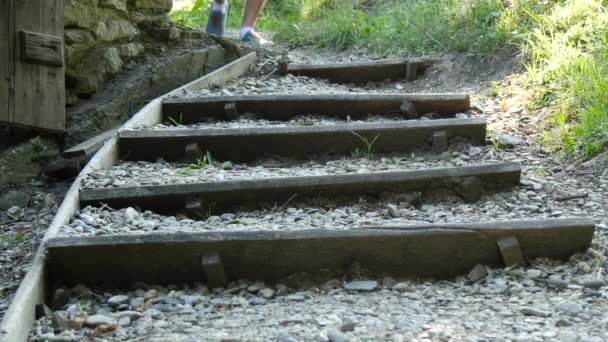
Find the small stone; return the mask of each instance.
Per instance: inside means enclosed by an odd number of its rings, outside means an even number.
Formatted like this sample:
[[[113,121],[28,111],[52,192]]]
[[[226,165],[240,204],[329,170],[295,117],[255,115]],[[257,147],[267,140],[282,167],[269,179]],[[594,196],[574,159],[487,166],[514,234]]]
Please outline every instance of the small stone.
[[[278,342],[298,342],[298,340],[293,337],[289,335],[282,335],[278,337]]]
[[[582,283],[584,284],[582,284],[585,288],[598,289],[599,289],[607,285],[606,282],[600,279],[596,279],[594,280],[588,280]]]
[[[193,306],[197,304],[198,302],[198,298],[194,296],[187,295],[184,295],[180,296],[180,298],[183,302],[185,305],[189,305]]]
[[[566,281],[562,279],[554,278],[549,278],[545,280],[547,286],[555,288],[563,289],[568,287],[569,283]]]
[[[344,287],[345,290],[350,291],[370,292],[375,290],[378,286],[378,282],[376,281],[363,280],[361,281],[353,281],[345,284]]]
[[[107,316],[98,314],[94,314],[96,315],[89,316],[86,320],[85,324],[87,325],[85,326],[96,327],[102,325],[110,325],[115,322],[114,321],[113,319]]]
[[[345,334],[338,330],[334,328],[327,330],[327,336],[331,342],[347,342],[348,338]]]
[[[496,132],[494,137],[499,146],[514,146],[522,144],[523,140],[523,139],[519,137]]]
[[[140,297],[132,298],[129,304],[132,308],[138,307],[143,305],[144,303],[144,298]]]
[[[390,217],[397,218],[401,216],[400,213],[399,209],[396,205],[390,204],[388,204],[387,207]]]
[[[475,146],[471,146],[469,149],[468,153],[469,157],[473,157],[478,155],[481,154],[482,150],[480,147]]]
[[[6,210],[9,215],[15,216],[19,213],[21,209],[17,206],[13,206]]]
[[[156,298],[158,294],[158,291],[156,289],[152,289],[148,291],[147,291],[144,296],[144,299],[148,300],[154,298]]]
[[[468,279],[473,283],[475,283],[483,279],[488,276],[488,273],[486,268],[482,265],[478,264],[471,270],[467,276]]]
[[[117,324],[120,326],[129,326],[131,324],[131,320],[130,317],[126,316],[118,319]]]
[[[120,311],[117,315],[118,318],[127,317],[128,317],[132,320],[135,320],[143,317],[144,316],[141,312],[129,310],[125,311]]]
[[[276,292],[274,289],[269,288],[265,288],[258,291],[257,295],[265,299],[269,299],[273,298]]]
[[[288,301],[291,301],[300,302],[305,300],[305,297],[301,295],[297,295],[296,294],[292,295],[289,295],[285,297]]]
[[[127,223],[130,223],[138,219],[139,215],[136,210],[131,207],[127,207],[129,208],[125,209],[124,216],[124,218]]]
[[[530,307],[526,307],[521,310],[522,314],[529,316],[543,317],[544,318],[550,316],[550,314],[544,311],[534,308]]]
[[[576,342],[580,341],[579,336],[576,334],[572,332],[562,332],[564,333],[560,333],[557,337],[556,340],[562,342]],[[570,324],[568,325],[563,325],[565,326],[569,326]]]
[[[527,269],[526,272],[527,276],[533,278],[539,278],[542,274],[542,272],[540,270],[536,269]]]
[[[577,315],[583,311],[583,307],[580,304],[572,302],[565,302],[558,305],[558,309],[569,315],[573,316]]]
[[[222,215],[221,214],[221,219],[227,221],[233,220],[237,218],[236,214],[230,213],[226,213]]]
[[[267,300],[263,298],[257,297],[255,297],[254,299],[249,302],[253,305],[263,305],[267,304]]]
[[[125,303],[129,302],[129,297],[125,295],[117,295],[108,299],[108,304],[113,307],[118,306],[122,304],[127,304]]]
[[[359,323],[351,320],[346,320],[348,321],[344,321],[340,326],[340,331],[344,332],[348,332],[353,331],[358,324]]]

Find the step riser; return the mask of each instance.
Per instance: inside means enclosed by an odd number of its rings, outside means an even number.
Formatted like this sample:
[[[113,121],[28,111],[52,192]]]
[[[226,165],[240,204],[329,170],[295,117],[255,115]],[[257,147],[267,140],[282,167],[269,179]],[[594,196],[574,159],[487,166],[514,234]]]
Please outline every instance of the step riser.
[[[102,285],[112,288],[130,286],[137,281],[155,284],[174,284],[207,281],[201,266],[202,255],[217,253],[221,258],[225,273],[229,280],[241,279],[275,281],[299,272],[308,272],[315,274],[322,269],[346,273],[353,261],[377,274],[405,277],[434,277],[443,279],[468,273],[476,264],[504,267],[496,241],[511,236],[516,237],[525,256],[529,258],[545,257],[565,260],[572,254],[586,251],[594,234],[594,222],[585,218],[572,219],[503,222],[499,223],[463,224],[457,228],[438,225],[420,226],[391,231],[375,229],[354,229],[345,231],[309,230],[290,232],[252,232],[177,234],[75,238],[56,238],[48,241],[48,275],[51,282],[72,285],[79,283]]]
[[[206,213],[211,208],[215,211],[220,212],[244,205],[257,207],[262,203],[272,204],[285,202],[295,194],[302,196],[312,195],[317,196],[358,196],[362,194],[377,194],[385,192],[422,191],[440,188],[452,189],[469,201],[475,201],[481,188],[508,187],[519,184],[521,169],[519,163],[506,163],[480,166],[411,170],[405,171],[301,177],[292,177],[193,184],[181,184],[108,189],[82,189],[80,199],[82,205],[96,205],[103,203],[115,208],[134,206],[162,213],[173,213],[184,210],[189,202],[201,201],[200,211]]]
[[[222,119],[230,119],[231,115],[226,115],[226,104],[234,103],[239,114],[253,111],[259,119],[280,120],[286,121],[298,115],[307,114],[335,116],[343,118],[349,116],[353,119],[365,117],[371,114],[379,114],[400,113],[403,102],[413,103],[418,114],[437,112],[445,117],[468,110],[470,106],[470,101],[468,95],[456,94],[388,94],[348,94],[344,95],[276,95],[242,96],[208,97],[185,99],[171,99],[163,102],[163,117],[166,122],[174,121],[184,125],[199,122],[209,118]]]
[[[408,80],[413,80],[427,68],[434,63],[437,59],[427,58],[412,58],[410,59],[378,60],[379,61],[326,64],[289,64],[286,66],[282,66],[280,61],[278,69],[281,74],[292,74],[296,76],[305,76],[326,79],[331,82],[340,83],[353,83],[380,82],[388,79],[393,80],[408,78]],[[408,65],[411,65],[409,69],[412,74],[408,76]]]
[[[341,125],[332,126],[257,128],[210,130],[199,130],[193,129],[183,130],[125,131],[120,134],[120,153],[128,160],[138,160],[155,161],[159,156],[168,161],[183,161],[186,146],[197,142],[203,151],[209,151],[216,159],[237,162],[246,162],[269,156],[279,156],[295,158],[309,158],[311,154],[348,154],[363,146],[361,142],[352,132],[356,132],[371,141],[376,136],[380,136],[374,145],[374,153],[405,152],[413,148],[432,144],[434,132],[445,131],[448,137],[461,137],[467,139],[474,145],[484,145],[486,132],[484,119],[451,119],[447,120],[432,120],[401,123]]]

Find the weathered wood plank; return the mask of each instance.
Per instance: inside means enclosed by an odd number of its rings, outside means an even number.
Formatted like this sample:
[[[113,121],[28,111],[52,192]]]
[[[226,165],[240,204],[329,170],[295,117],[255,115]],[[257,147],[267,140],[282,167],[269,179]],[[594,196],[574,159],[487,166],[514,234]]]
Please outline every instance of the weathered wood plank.
[[[124,236],[57,238],[48,242],[49,263],[48,270],[51,283],[66,285],[81,283],[114,287],[128,286],[137,281],[152,283],[175,283],[205,281],[205,276],[201,269],[201,256],[211,252],[221,256],[227,279],[278,280],[298,272],[316,273],[323,268],[342,272],[354,261],[377,274],[446,278],[468,273],[476,264],[503,267],[496,241],[512,235],[520,241],[523,252],[529,258],[545,257],[565,260],[574,253],[585,251],[591,242],[595,227],[593,220],[582,218],[561,219],[464,224],[443,224],[404,226],[393,230],[380,227],[345,230],[258,231],[236,232],[176,233]]]
[[[118,159],[117,138],[110,138],[94,156],[71,186],[46,233],[40,246],[37,250],[31,265],[0,324],[0,341],[26,341],[34,321],[36,304],[44,303],[47,283],[45,278],[46,270],[46,242],[52,237],[56,236],[63,224],[67,223],[79,207],[79,188],[82,180],[91,170],[107,168],[115,164]],[[149,119],[148,114],[158,113],[158,121],[152,121],[152,124],[160,121],[161,101],[157,99],[149,104],[134,116],[130,122],[133,126],[149,122],[155,118]],[[226,74],[227,80],[234,75]],[[204,82],[205,75],[199,81]],[[222,79],[217,77],[218,82]]]
[[[11,40],[11,21],[12,17],[11,10],[11,0],[0,0],[0,122],[9,122],[9,119],[13,117],[9,112],[9,90],[11,86],[13,74],[12,69],[14,61],[13,58]]]
[[[164,99],[163,104],[163,117],[167,122],[169,117],[183,124],[199,122],[208,118],[216,118],[225,119],[225,105],[229,103],[235,103],[239,113],[253,112],[260,118],[275,120],[288,120],[298,114],[313,114],[355,118],[367,116],[371,114],[401,113],[400,107],[404,101],[411,102],[415,107],[419,114],[438,112],[444,116],[468,110],[470,106],[469,96],[464,94],[375,94],[323,94],[289,95],[222,96],[181,99]]]
[[[257,56],[255,52],[252,52],[238,59],[199,79],[174,90],[168,94],[169,96],[178,95],[185,90],[192,91],[197,91],[203,89],[211,88],[225,83],[232,78],[236,77],[248,71],[256,65],[257,61]]]
[[[62,152],[62,156],[65,158],[69,158],[90,157],[101,148],[106,141],[117,134],[119,127],[115,127],[111,129],[104,132],[85,141]]]
[[[30,63],[60,67],[64,65],[63,46],[63,41],[61,37],[54,36],[36,32],[22,31],[19,32],[20,60]]]
[[[288,64],[285,73],[301,76],[315,77],[320,78],[327,79],[332,82],[341,83],[373,82],[382,81],[389,79],[393,80],[406,78],[408,65],[417,65],[417,73],[421,73],[431,65],[440,59],[434,58],[404,58],[402,59],[390,59],[359,62],[316,64]]]
[[[521,169],[519,162],[458,167],[423,169],[383,172],[314,176],[287,177],[263,179],[251,179],[203,183],[115,188],[85,189],[81,190],[81,205],[90,205],[104,203],[115,208],[134,206],[166,213],[171,213],[185,208],[188,202],[195,198],[200,199],[204,205],[219,211],[241,205],[258,205],[265,201],[269,203],[285,201],[295,194],[308,195],[325,195],[330,194],[334,197],[341,195],[422,190],[444,187],[458,189],[460,183],[468,177],[475,177],[488,187],[499,186],[504,187],[519,184]]]
[[[55,132],[63,132],[65,128],[65,91],[64,68],[21,62],[15,62],[15,82],[14,113],[10,123],[17,125]],[[34,0],[15,1],[15,32],[23,31],[38,32],[63,38],[63,0],[44,1]]]
[[[197,143],[205,151],[209,151],[216,159],[237,162],[249,161],[268,156],[275,155],[303,158],[322,153],[333,154],[348,154],[361,145],[354,132],[371,138],[380,135],[374,146],[375,153],[396,152],[405,151],[414,147],[425,145],[432,140],[434,132],[442,131],[446,134],[445,147],[447,147],[447,137],[463,137],[469,139],[475,145],[484,144],[486,135],[485,120],[481,118],[463,119],[415,120],[401,122],[359,123],[319,126],[287,127],[268,127],[233,129],[175,129],[153,130],[124,130],[120,132],[120,152],[129,160],[144,160],[153,161],[160,157],[166,160],[177,161],[182,159],[185,147],[192,143]]]

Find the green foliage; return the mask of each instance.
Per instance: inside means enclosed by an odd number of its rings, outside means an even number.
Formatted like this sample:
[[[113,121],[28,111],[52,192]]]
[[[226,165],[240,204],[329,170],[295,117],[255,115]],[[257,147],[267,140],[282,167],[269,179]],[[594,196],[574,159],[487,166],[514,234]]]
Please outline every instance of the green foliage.
[[[206,168],[208,166],[212,166],[223,170],[227,170],[233,168],[233,163],[230,161],[220,162],[214,159],[209,151],[206,151],[202,158],[197,160],[197,163],[193,164],[189,164],[184,168],[176,171],[177,174],[183,175],[187,175],[191,174],[194,170],[198,170]]]
[[[170,115],[168,118],[169,123],[175,126],[178,126],[182,124],[183,116],[181,112],[177,120]]]
[[[557,113],[546,121],[545,142],[550,146],[562,148],[568,153],[589,156],[603,150],[608,143],[608,117],[606,113],[608,102],[608,18],[608,9],[600,1],[583,0],[579,1],[558,1],[543,11],[534,8],[525,10],[532,24],[528,34],[521,44],[522,49],[528,57],[526,65],[528,72],[528,87],[535,90],[533,101],[533,107],[550,107]]]
[[[18,232],[13,235],[12,236],[8,234],[0,234],[0,246],[2,249],[7,248],[14,245],[23,240],[24,236],[22,233]]]
[[[361,145],[361,146],[356,148],[352,153],[353,157],[358,158],[364,156],[370,159],[373,158],[374,152],[374,146],[376,142],[380,136],[380,134],[377,135],[370,141],[365,137],[353,131],[350,132],[357,137]]]
[[[502,14],[503,4],[498,0],[468,0],[464,1],[444,0],[384,0],[364,3],[354,0],[302,0],[300,13],[274,24],[275,33],[274,40],[281,42],[287,42],[297,45],[310,45],[341,49],[357,46],[377,55],[417,55],[454,49],[471,53],[480,56],[491,53],[505,42],[507,35],[504,27],[497,24]]]

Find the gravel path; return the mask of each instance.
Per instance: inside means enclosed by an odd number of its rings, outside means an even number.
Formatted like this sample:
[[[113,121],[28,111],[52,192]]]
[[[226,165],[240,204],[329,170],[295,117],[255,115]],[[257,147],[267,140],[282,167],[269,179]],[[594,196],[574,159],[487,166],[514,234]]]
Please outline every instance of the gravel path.
[[[52,219],[57,207],[57,200],[55,195],[46,193],[36,193],[29,200],[25,194],[26,203],[22,207],[13,205],[5,211],[0,211],[0,321],[4,315],[21,281],[27,272],[31,264],[31,260],[35,253],[39,243]]]
[[[91,173],[83,182],[83,188],[107,188],[130,187],[167,184],[180,184],[227,181],[236,180],[329,175],[376,172],[432,168],[453,167],[469,165],[494,163],[499,162],[493,153],[491,148],[471,146],[462,143],[450,145],[450,151],[443,155],[439,155],[422,152],[418,153],[381,155],[370,158],[343,157],[339,159],[329,159],[323,156],[319,159],[303,161],[279,158],[275,159],[259,160],[252,164],[235,164],[218,161],[210,164],[201,165],[160,162],[155,163],[145,162],[124,162],[109,169],[103,169]]]
[[[141,285],[128,292],[103,292],[81,286],[71,289],[62,289],[55,299],[59,310],[54,313],[55,319],[45,318],[38,321],[31,335],[33,342],[61,337],[67,340],[84,340],[103,333],[103,341],[418,341],[579,341],[600,342],[608,339],[608,278],[599,272],[607,263],[598,268],[593,258],[586,255],[577,255],[567,265],[538,259],[528,270],[516,269],[492,270],[482,267],[489,275],[474,284],[464,277],[451,281],[432,282],[358,276],[344,279],[316,276],[331,280],[314,282],[306,275],[295,276],[280,284],[253,283],[244,281],[231,283],[226,289],[209,290],[202,284],[189,287],[170,286],[166,287]],[[58,329],[59,322],[81,329],[74,331]]]

